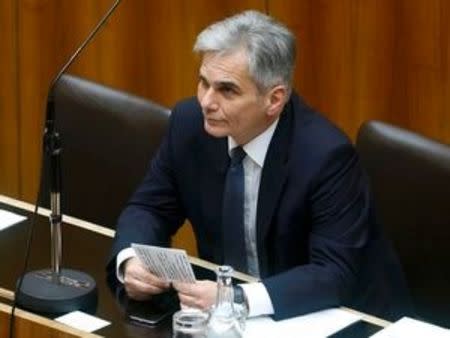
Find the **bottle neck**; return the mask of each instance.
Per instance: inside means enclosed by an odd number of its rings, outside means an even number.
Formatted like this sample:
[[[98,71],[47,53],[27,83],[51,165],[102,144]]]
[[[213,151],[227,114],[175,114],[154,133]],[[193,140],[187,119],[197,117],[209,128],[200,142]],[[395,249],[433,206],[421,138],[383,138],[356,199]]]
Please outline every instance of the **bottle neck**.
[[[220,337],[237,338],[242,338],[245,322],[245,318],[239,317],[239,313],[235,311],[234,304],[234,290],[232,284],[232,275],[233,269],[229,266],[221,266],[216,270],[217,276],[217,292],[216,305],[212,310],[208,326],[209,328],[207,337],[212,337],[216,338]]]
[[[234,309],[233,305],[234,301],[234,292],[232,284],[232,278],[231,278],[233,270],[231,267],[225,266],[220,266],[217,272],[217,285],[218,289],[217,291],[216,306],[216,310],[224,313],[224,314],[229,312],[231,315],[234,313]]]
[[[225,303],[233,303],[234,294],[230,277],[227,277],[223,278],[218,278],[218,291],[217,296],[216,305],[219,305]]]

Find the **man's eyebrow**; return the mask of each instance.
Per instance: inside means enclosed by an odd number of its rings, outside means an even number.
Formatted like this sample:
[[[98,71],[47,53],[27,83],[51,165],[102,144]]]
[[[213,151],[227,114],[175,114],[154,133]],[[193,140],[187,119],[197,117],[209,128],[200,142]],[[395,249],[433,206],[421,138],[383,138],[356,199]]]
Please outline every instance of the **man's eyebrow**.
[[[199,80],[203,81],[204,82],[208,83],[207,79],[201,74],[198,75]]]
[[[218,81],[214,83],[216,86],[221,87],[229,87],[237,89],[241,88],[239,86],[239,85],[232,81],[228,81],[224,80],[225,81]]]
[[[217,88],[221,88],[222,87],[234,89],[238,91],[241,87],[235,82],[231,80],[227,80],[217,81],[210,83],[206,77],[200,73],[198,76],[199,80],[206,84],[211,85]]]

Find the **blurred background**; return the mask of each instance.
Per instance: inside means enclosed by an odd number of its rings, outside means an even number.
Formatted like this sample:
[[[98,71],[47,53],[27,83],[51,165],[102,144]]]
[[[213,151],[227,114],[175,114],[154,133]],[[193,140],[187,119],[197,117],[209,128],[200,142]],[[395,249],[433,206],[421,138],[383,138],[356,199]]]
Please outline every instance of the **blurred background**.
[[[124,0],[102,31],[68,71],[73,74],[147,98],[169,107],[183,97],[194,95],[196,90],[198,58],[191,51],[196,34],[209,23],[245,9],[256,9],[271,15],[285,23],[297,35],[298,55],[295,77],[295,87],[308,103],[337,124],[354,140],[360,124],[368,119],[380,119],[416,131],[450,145],[450,1],[444,0],[164,0]],[[53,77],[110,6],[114,0],[0,0],[0,193],[31,202],[36,198],[40,160],[43,119],[48,86]]]

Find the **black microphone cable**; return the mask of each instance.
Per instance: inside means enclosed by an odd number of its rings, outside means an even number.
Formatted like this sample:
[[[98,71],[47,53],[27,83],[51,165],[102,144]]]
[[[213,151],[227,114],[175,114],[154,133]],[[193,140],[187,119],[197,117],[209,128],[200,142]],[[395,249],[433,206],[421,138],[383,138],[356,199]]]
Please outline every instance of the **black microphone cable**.
[[[15,311],[17,307],[17,295],[22,286],[24,276],[28,269],[29,259],[35,226],[38,215],[38,209],[42,202],[44,167],[44,159],[46,154],[45,143],[45,139],[44,141],[40,163],[38,192],[34,210],[31,219],[31,223],[28,232],[24,262],[22,272],[16,285],[13,301],[11,308],[11,314],[9,320],[9,338],[14,338],[15,320]],[[115,0],[113,4],[86,38],[60,70],[52,81],[50,85],[47,100],[47,115],[44,121],[44,130],[48,127],[49,120],[54,123],[53,109],[48,109],[49,102],[54,103],[53,90],[58,81],[61,77],[75,60],[81,52],[91,41],[96,34],[104,25],[121,1],[122,0]],[[45,130],[43,135],[47,134]]]
[[[38,208],[42,203],[42,188],[43,168],[44,168],[42,159],[41,162],[39,180],[39,184],[37,198],[32,216],[31,217],[31,224],[28,229],[27,242],[25,252],[25,257],[23,265],[22,272],[16,285],[13,301],[11,313],[9,320],[9,338],[13,338],[14,336],[15,311],[17,306],[17,295],[22,286],[24,276],[28,269],[29,259],[35,226],[38,215]]]

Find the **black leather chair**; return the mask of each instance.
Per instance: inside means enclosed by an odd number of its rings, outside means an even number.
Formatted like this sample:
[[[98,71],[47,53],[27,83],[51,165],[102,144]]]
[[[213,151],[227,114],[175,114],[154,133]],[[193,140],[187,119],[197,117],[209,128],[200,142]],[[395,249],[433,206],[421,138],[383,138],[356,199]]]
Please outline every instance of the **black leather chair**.
[[[450,147],[409,131],[378,121],[371,121],[361,125],[356,143],[362,162],[369,174],[380,218],[400,257],[408,282],[418,317],[450,328]]]
[[[149,162],[159,145],[165,132],[170,112],[168,109],[147,100],[82,79],[69,75],[64,75],[55,87],[55,105],[56,127],[61,136],[63,150],[62,155],[62,210],[65,214],[113,228],[121,211],[134,190],[142,179]],[[48,178],[44,180],[45,201],[44,205],[48,206]]]

